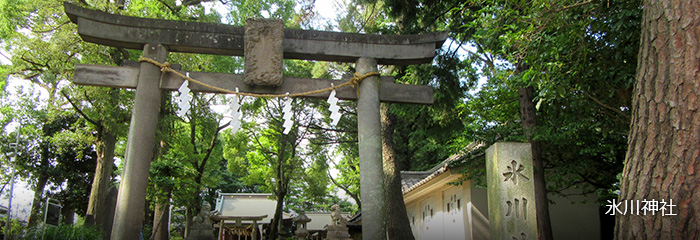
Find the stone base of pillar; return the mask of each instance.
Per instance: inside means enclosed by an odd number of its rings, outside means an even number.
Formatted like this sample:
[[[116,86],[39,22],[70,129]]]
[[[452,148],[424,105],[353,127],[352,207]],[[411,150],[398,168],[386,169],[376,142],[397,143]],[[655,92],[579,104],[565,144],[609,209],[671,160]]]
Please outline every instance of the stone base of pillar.
[[[343,226],[332,225],[327,228],[326,240],[351,240],[350,234],[348,232],[348,228],[345,226]]]
[[[211,227],[192,227],[188,236],[185,240],[214,240],[216,239],[213,232],[215,228]]]

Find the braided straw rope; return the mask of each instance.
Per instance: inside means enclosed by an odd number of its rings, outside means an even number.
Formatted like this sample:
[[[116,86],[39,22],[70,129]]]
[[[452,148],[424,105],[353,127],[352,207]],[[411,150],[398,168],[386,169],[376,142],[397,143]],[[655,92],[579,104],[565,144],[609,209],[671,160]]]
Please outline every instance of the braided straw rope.
[[[380,76],[380,73],[376,72],[370,72],[363,75],[356,72],[352,78],[348,81],[339,85],[333,86],[326,88],[299,93],[287,94],[261,94],[238,92],[233,91],[211,85],[189,77],[171,68],[170,63],[166,62],[162,63],[150,58],[142,57],[137,60],[140,62],[147,62],[160,67],[162,73],[170,72],[175,74],[187,81],[192,82],[210,89],[230,94],[234,94],[243,96],[273,98],[288,97],[299,97],[328,92],[346,86],[350,85],[354,87],[367,77],[376,76]]]

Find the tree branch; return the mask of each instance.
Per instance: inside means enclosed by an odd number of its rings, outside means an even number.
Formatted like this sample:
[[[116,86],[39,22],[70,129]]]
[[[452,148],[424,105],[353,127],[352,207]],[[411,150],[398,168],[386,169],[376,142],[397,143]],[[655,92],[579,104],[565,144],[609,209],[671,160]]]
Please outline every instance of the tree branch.
[[[174,15],[178,15],[180,8],[175,8],[171,6],[163,0],[158,0],[158,2],[159,2],[167,7]]]
[[[102,126],[99,122],[92,119],[85,114],[72,100],[65,92],[66,91],[61,91],[61,93],[67,100],[76,112],[84,118],[89,122],[94,125],[98,127],[102,127]]]
[[[252,131],[249,130],[248,132],[253,136],[253,138],[256,142],[262,151],[263,151],[268,154],[263,154],[263,155],[268,161],[272,163],[274,161],[267,155],[276,155],[278,154],[267,150],[262,144],[259,140],[258,136]]]
[[[582,6],[593,2],[591,0],[587,0],[585,1],[573,4],[572,5],[566,6],[560,9],[555,10],[555,12],[563,11],[566,10],[577,7]]]
[[[210,142],[209,147],[205,150],[206,154],[201,163],[198,167],[199,172],[203,173],[207,162],[212,153],[214,148],[216,145],[219,132],[230,125],[230,122],[229,122],[217,128]]]
[[[348,133],[356,133],[359,131],[355,130],[346,130],[336,129],[326,128],[316,125],[308,125],[303,127],[306,127],[304,128],[313,129],[327,131],[337,132]]]
[[[589,94],[585,91],[582,91],[584,94],[585,95],[593,101],[603,107],[619,114],[623,117],[628,121],[631,121],[631,118],[619,109],[617,109],[606,104],[602,102],[596,98]]]
[[[327,174],[332,183],[336,186],[340,188],[346,192],[346,194],[347,194],[355,200],[357,205],[358,205],[358,209],[361,209],[361,202],[358,195],[350,191],[347,187],[343,186],[335,181],[335,179],[331,176],[330,172],[327,172]]]
[[[37,33],[48,33],[54,31],[67,24],[71,22],[72,21],[66,21],[54,27],[52,27],[46,30],[32,30],[32,32]]]

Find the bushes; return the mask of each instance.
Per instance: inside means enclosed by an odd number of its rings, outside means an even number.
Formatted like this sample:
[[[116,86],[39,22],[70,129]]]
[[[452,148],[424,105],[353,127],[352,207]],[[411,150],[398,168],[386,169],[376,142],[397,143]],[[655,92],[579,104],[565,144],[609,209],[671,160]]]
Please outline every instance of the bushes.
[[[85,226],[65,225],[61,225],[59,226],[47,226],[44,235],[44,240],[100,240],[104,239],[104,234],[100,231],[92,227]],[[28,228],[24,235],[21,239],[27,239],[25,240],[36,239],[41,239],[42,235],[42,228],[43,227],[39,226]]]

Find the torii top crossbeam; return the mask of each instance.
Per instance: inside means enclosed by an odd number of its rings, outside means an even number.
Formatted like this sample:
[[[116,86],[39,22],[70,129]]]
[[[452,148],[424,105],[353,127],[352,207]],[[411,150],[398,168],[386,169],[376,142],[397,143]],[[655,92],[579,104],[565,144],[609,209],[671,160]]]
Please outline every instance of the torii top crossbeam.
[[[157,42],[168,47],[169,52],[179,52],[243,56],[245,27],[221,24],[153,19],[117,15],[79,7],[68,2],[64,3],[65,11],[71,20],[78,25],[78,34],[86,41],[109,46],[141,50],[145,44]],[[347,33],[322,31],[291,29],[284,29],[284,58],[341,62],[354,62],[361,57],[375,58],[378,64],[389,65],[400,65],[430,63],[436,54],[435,49],[440,48],[447,37],[447,32],[440,32],[416,35],[386,35]]]

